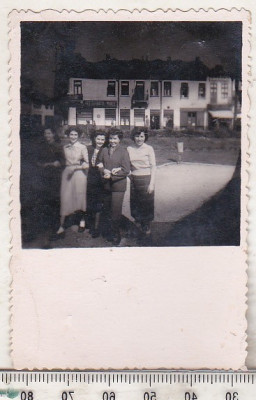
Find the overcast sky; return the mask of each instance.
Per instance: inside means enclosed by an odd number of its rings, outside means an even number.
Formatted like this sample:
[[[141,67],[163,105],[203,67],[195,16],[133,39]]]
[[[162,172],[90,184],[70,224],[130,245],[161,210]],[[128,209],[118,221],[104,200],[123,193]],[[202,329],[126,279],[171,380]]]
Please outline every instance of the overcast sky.
[[[163,59],[170,57],[174,60],[178,59],[189,61],[199,56],[209,68],[221,63],[227,71],[233,72],[240,68],[241,62],[242,25],[238,22],[130,22],[73,22],[69,23],[55,22],[29,22],[22,24],[22,74],[34,82],[37,90],[42,91],[46,94],[52,95],[54,76],[54,57],[56,46],[60,45],[79,53],[89,61],[98,61],[104,59],[107,53],[114,58],[126,60],[134,58]]]

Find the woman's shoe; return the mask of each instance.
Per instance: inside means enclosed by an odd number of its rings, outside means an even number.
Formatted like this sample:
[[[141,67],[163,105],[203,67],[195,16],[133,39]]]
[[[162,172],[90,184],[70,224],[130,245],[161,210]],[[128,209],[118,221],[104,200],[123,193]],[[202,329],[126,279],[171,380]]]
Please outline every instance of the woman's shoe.
[[[84,232],[86,228],[85,221],[83,218],[80,222],[78,230],[79,234],[80,233]]]
[[[145,235],[147,235],[147,236],[151,234],[150,224],[146,223],[145,222],[142,226],[142,230]]]

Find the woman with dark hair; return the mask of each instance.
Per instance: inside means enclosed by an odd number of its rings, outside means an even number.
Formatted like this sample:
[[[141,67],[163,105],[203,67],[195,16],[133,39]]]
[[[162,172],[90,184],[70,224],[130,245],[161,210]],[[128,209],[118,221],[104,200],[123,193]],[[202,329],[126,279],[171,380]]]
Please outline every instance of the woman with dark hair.
[[[98,166],[102,172],[104,180],[104,201],[103,210],[105,222],[105,229],[110,227],[110,233],[107,238],[114,244],[119,245],[121,238],[119,229],[122,212],[122,206],[127,183],[127,177],[130,172],[130,161],[128,153],[126,149],[119,144],[123,135],[121,131],[110,131],[109,138],[109,146],[103,149],[99,157],[99,162]]]
[[[134,142],[133,146],[128,146],[127,150],[129,154],[131,163],[131,191],[130,198],[131,214],[135,221],[140,224],[144,233],[148,235],[151,234],[150,223],[154,218],[154,196],[155,180],[156,166],[155,155],[153,147],[147,144],[148,136],[147,128],[135,128],[132,133],[132,138]]]
[[[51,128],[46,128],[44,131],[44,140],[40,143],[38,152],[36,157],[37,159],[36,164],[38,168],[38,191],[37,189],[38,207],[39,223],[45,227],[55,231],[60,213],[60,190],[61,170],[64,160],[63,152],[59,142],[58,134]]]
[[[69,138],[69,144],[64,146],[65,168],[62,173],[60,197],[61,201],[60,216],[60,226],[57,232],[52,238],[53,241],[64,237],[65,235],[64,223],[67,216],[79,211],[82,215],[79,226],[79,232],[83,232],[85,228],[85,219],[84,215],[86,210],[86,198],[87,170],[89,165],[88,160],[88,154],[86,146],[78,141],[81,134],[80,130],[75,127],[70,127],[66,133]]]
[[[106,143],[106,132],[98,130],[93,132],[91,136],[92,145],[87,146],[89,161],[89,166],[87,182],[87,216],[91,234],[93,238],[99,237],[100,231],[100,214],[102,210],[103,205],[103,201],[104,189],[103,182],[99,168],[97,166],[99,159],[99,157]]]

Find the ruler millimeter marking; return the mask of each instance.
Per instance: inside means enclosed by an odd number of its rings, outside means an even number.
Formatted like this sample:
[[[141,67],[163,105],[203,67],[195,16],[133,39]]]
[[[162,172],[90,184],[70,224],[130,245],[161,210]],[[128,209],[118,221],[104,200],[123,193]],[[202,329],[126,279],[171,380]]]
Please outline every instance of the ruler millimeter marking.
[[[155,370],[146,371],[136,370],[104,371],[13,371],[0,371],[0,400],[256,400],[256,371],[236,372],[228,371],[179,371],[167,370],[163,371]]]
[[[64,383],[68,385],[75,383],[84,383],[88,385],[107,383],[109,387],[116,384],[127,384],[131,385],[140,384],[146,384],[151,387],[156,384],[190,384],[191,387],[196,384],[226,384],[232,387],[236,384],[254,384],[256,375],[256,371],[227,372],[213,371],[208,372],[202,371],[176,371],[178,370],[155,371],[145,370],[147,371],[131,370],[121,370],[119,371],[60,371],[24,371],[20,372],[14,371],[4,371],[0,373],[0,385],[7,384],[25,383],[26,386],[31,386],[34,384],[43,383],[47,385],[57,383]]]

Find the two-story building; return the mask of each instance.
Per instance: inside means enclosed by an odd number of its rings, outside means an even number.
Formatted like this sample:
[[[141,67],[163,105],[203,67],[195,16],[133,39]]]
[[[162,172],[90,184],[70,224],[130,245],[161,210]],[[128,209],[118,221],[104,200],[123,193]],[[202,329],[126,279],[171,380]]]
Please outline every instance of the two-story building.
[[[44,126],[48,124],[49,125],[51,124],[54,118],[54,105],[51,103],[45,104],[41,103],[37,103],[33,102],[31,106],[31,112],[30,110],[31,115],[38,119],[39,124],[43,125]]]
[[[228,126],[232,128],[237,112],[237,107],[235,107],[235,85],[231,78],[208,78],[204,81],[180,80],[172,80],[102,79],[70,78],[67,100],[68,114],[68,125],[85,124],[95,124],[97,129],[114,126],[124,129],[131,129],[136,126],[144,126],[156,129],[168,127],[177,130],[185,128],[198,129],[205,129],[217,121],[221,123],[224,119]]]

